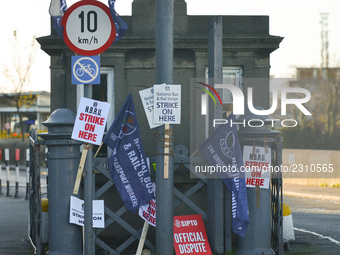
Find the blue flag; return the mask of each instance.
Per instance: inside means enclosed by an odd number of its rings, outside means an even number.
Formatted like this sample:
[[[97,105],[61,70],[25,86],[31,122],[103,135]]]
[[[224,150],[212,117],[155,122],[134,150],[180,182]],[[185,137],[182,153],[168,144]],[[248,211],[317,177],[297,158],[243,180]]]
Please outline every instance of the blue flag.
[[[68,8],[66,2],[66,0],[51,0],[49,11],[50,14],[53,19],[53,27],[56,33],[62,38],[63,38],[63,26],[61,26],[61,21],[64,14]]]
[[[226,169],[232,169],[232,171],[226,172],[216,172],[232,195],[232,226],[233,232],[243,237],[245,236],[247,227],[249,223],[249,214],[247,196],[246,184],[244,176],[240,174],[240,170],[243,165],[243,159],[236,126],[233,125],[221,124],[214,132],[201,146],[199,149],[207,160],[209,165]],[[232,122],[235,123],[235,116],[232,114],[227,118],[228,124]]]
[[[149,170],[146,160],[145,153],[142,145],[140,132],[137,121],[134,104],[131,94],[129,94],[112,125],[105,136],[103,142],[113,149],[113,153],[109,158],[109,167],[112,178],[123,201],[128,209],[133,213],[137,211],[139,207],[148,204],[150,200],[154,199],[153,185],[150,177]]]
[[[114,42],[112,43],[115,43],[119,41],[124,35],[127,30],[128,30],[128,26],[124,19],[119,16],[116,12],[114,8],[114,5],[116,0],[109,0],[108,2],[111,15],[112,18],[115,25],[116,32],[116,36]]]

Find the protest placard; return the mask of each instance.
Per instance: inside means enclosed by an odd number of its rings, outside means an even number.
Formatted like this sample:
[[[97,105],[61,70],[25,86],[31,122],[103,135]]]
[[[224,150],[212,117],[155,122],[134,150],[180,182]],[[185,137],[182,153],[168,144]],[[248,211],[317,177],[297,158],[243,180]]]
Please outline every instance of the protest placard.
[[[139,92],[144,109],[150,128],[151,129],[163,125],[161,124],[155,124],[154,121],[154,89],[155,88],[151,87],[140,91]]]
[[[141,206],[139,209],[139,216],[146,221],[151,225],[155,227],[156,227],[156,201],[155,199],[151,199],[148,205]]]
[[[76,197],[72,196],[70,198],[70,213],[69,222],[80,226],[84,226],[84,201]],[[92,224],[93,228],[105,228],[105,223],[104,204],[104,200],[93,200],[92,212]]]
[[[109,103],[90,99],[88,98],[82,97],[80,101],[75,122],[71,138],[76,140],[97,145],[101,144],[109,111],[110,105]]]
[[[253,187],[258,186],[261,188],[269,189],[270,177],[270,173],[269,168],[271,164],[271,149],[262,147],[244,146],[243,157],[244,161],[244,165],[246,169],[245,173],[246,183],[246,187]]]
[[[181,120],[181,85],[176,85],[163,84],[159,85],[154,85],[154,124],[180,124]]]
[[[201,215],[187,215],[183,216],[174,216],[174,244],[176,255],[183,254],[212,254],[208,240],[202,217]]]

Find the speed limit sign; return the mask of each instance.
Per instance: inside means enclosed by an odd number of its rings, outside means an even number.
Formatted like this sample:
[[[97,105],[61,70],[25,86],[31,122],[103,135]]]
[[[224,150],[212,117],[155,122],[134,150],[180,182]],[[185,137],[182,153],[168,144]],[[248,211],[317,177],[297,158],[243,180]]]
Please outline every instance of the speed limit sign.
[[[71,50],[80,55],[90,56],[99,54],[105,51],[113,42],[116,36],[116,32],[114,24],[112,20],[109,8],[104,4],[100,2],[91,0],[82,0],[72,5],[65,13],[62,19],[61,25],[64,26],[63,37],[66,44]]]

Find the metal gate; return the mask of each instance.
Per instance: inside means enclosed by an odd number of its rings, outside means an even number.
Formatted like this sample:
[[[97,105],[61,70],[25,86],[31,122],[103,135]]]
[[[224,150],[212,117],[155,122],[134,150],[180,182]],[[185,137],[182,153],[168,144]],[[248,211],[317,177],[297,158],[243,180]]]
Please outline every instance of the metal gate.
[[[282,209],[283,204],[282,183],[282,171],[272,172],[271,185],[271,218],[272,222],[271,227],[271,244],[272,248],[276,254],[280,255],[284,255],[283,242],[283,207]],[[272,143],[272,158],[273,166],[281,167],[282,163],[282,142],[281,140],[276,143]]]
[[[141,234],[143,223],[142,219],[136,215],[132,215],[127,209],[121,200],[114,186],[108,167],[107,158],[94,158],[93,162],[95,170],[96,182],[100,184],[95,194],[95,199],[103,199],[105,196],[105,212],[106,216],[105,229],[95,229],[96,254],[100,254],[105,251],[109,254],[135,254]],[[206,179],[190,179],[190,157],[184,154],[179,154],[184,150],[177,150],[175,146],[174,168],[175,174],[174,193],[176,197],[174,201],[174,215],[180,215],[183,210],[188,214],[201,214],[206,223],[207,217],[207,184]],[[272,248],[276,254],[283,254],[282,225],[282,177],[280,172],[272,175],[271,190],[271,224],[272,228],[271,235],[271,240]],[[282,158],[282,144],[280,142],[272,144],[272,161],[274,166],[280,166]],[[149,228],[149,232],[145,244],[145,248],[155,251],[155,228]],[[110,238],[109,231],[113,231],[123,238],[116,237]],[[149,159],[153,164],[153,158]],[[181,144],[178,148],[182,148]]]
[[[29,180],[29,237],[32,245],[35,250],[35,254],[39,255],[43,254],[42,237],[42,218],[41,195],[40,170],[40,144],[38,139],[36,130],[32,129],[29,134],[29,152],[30,150]]]
[[[135,254],[139,240],[141,236],[143,221],[138,215],[132,215],[127,209],[120,198],[114,186],[108,167],[107,158],[93,158],[94,176],[98,185],[95,194],[95,199],[105,199],[105,214],[106,220],[104,229],[96,229],[95,234],[96,254],[116,254]],[[205,179],[192,179],[189,177],[190,159],[182,150],[175,147],[174,167],[175,175],[174,193],[176,197],[174,201],[174,215],[180,215],[184,211],[188,214],[201,214],[204,220],[207,221],[207,187]],[[35,130],[31,130],[29,139],[30,143],[30,172],[29,195],[30,220],[29,227],[29,235],[36,254],[44,254],[42,243],[41,222],[42,218],[41,205],[40,172],[40,144]],[[280,172],[272,175],[271,190],[271,199],[272,233],[271,237],[272,247],[276,254],[283,254],[282,227],[282,177]],[[272,146],[272,161],[274,165],[280,166],[282,158],[282,147],[281,143],[274,143]],[[149,232],[145,244],[145,248],[155,251],[155,228],[149,228]],[[153,159],[149,160],[153,163]]]
[[[105,229],[96,229],[95,234],[96,254],[101,254],[101,252],[109,252],[106,254],[135,254],[139,240],[141,236],[143,221],[138,215],[132,215],[128,210],[119,197],[114,186],[108,167],[107,158],[94,158],[93,161],[95,172],[96,183],[100,183],[95,193],[95,199],[101,199],[105,198]],[[201,214],[205,221],[207,218],[206,207],[202,196],[206,195],[206,181],[198,179],[193,180],[189,178],[189,170],[190,158],[183,154],[183,150],[175,150],[174,169],[176,178],[175,183],[174,192],[177,199],[174,200],[174,210],[178,212],[185,210],[192,214]],[[149,232],[144,247],[152,251],[156,251],[155,240],[155,228],[149,228]],[[115,239],[110,237],[112,230],[116,233]],[[154,162],[154,158],[150,158],[151,164]],[[192,197],[197,194],[196,199]],[[177,147],[182,149],[182,146]]]

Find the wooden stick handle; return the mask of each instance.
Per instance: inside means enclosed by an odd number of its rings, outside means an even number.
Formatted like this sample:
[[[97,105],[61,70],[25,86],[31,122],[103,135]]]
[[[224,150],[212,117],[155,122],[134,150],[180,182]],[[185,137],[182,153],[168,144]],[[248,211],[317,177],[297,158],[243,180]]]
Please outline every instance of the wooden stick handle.
[[[190,157],[192,157],[196,155],[196,154],[199,150],[200,149],[196,149]]]
[[[145,241],[146,238],[149,225],[150,224],[146,221],[145,220],[143,227],[140,240],[139,241],[138,247],[137,250],[136,255],[141,255],[142,251]]]
[[[94,156],[94,159],[96,157],[100,150],[103,145],[103,141],[97,150]]]
[[[89,147],[89,144],[85,143],[87,144],[84,144],[83,150],[81,158],[79,165],[76,179],[74,187],[73,194],[78,194],[79,189],[82,175],[83,172],[86,159]]]

